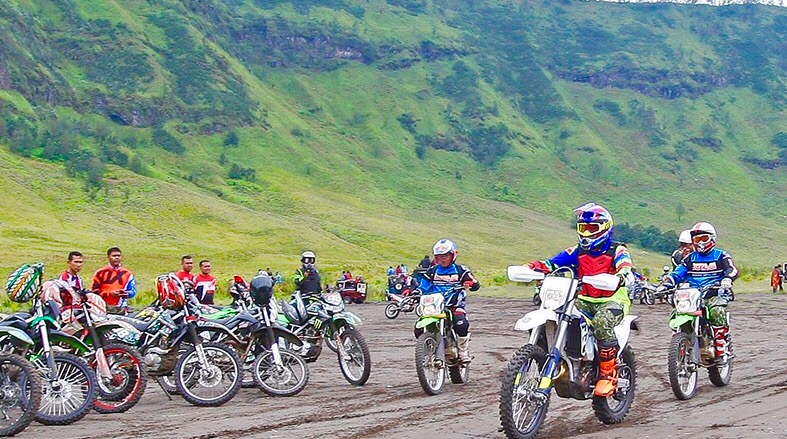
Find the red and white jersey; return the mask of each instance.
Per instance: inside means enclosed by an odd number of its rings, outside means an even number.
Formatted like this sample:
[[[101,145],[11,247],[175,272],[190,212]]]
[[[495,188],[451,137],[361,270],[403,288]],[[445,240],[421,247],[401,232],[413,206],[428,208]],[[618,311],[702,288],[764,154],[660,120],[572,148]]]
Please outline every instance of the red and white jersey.
[[[65,282],[72,288],[76,291],[82,290],[83,284],[81,277],[77,275],[72,274],[66,270],[59,277],[59,279]]]

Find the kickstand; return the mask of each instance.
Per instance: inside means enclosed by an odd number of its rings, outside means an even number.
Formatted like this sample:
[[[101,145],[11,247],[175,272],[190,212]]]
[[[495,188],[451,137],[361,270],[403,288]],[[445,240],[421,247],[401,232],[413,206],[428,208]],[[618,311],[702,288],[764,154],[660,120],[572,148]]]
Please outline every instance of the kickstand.
[[[167,392],[163,385],[161,381],[161,378],[157,376],[154,377],[154,378],[170,401],[174,400],[173,399],[169,393],[170,392]]]

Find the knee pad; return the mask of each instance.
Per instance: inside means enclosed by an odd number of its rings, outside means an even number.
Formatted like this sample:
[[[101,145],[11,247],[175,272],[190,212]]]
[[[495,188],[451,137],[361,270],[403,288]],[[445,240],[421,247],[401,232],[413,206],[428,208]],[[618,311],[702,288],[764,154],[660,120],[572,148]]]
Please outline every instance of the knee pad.
[[[469,327],[469,321],[465,313],[457,314],[455,312],[454,317],[453,328],[457,336],[461,337],[465,337],[468,335]]]

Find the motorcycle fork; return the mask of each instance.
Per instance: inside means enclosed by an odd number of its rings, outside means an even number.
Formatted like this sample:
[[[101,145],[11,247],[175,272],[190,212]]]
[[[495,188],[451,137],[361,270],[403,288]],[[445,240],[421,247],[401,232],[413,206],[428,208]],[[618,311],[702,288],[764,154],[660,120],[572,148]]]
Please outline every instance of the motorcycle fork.
[[[200,363],[204,371],[205,370],[209,370],[210,365],[209,364],[202,344],[202,340],[199,336],[196,330],[196,324],[193,322],[188,322],[188,327],[189,333],[193,341],[198,357]]]
[[[438,360],[439,360],[444,364],[446,359],[445,352],[446,345],[445,340],[445,329],[444,331],[445,323],[445,319],[440,319],[438,323],[438,342],[436,355]]]
[[[541,377],[538,389],[549,395],[553,386],[553,379],[555,375],[559,370],[560,363],[562,359],[561,352],[564,345],[569,324],[568,322],[569,318],[565,315],[560,316],[558,333],[553,347],[548,354],[547,359],[541,372]]]
[[[270,346],[269,350],[271,351],[274,358],[274,361],[277,366],[281,366],[283,365],[280,352],[278,347],[278,343],[275,337],[273,329],[266,309],[262,312],[266,328],[266,332],[270,341]],[[251,348],[252,344],[249,344],[249,349]]]
[[[39,334],[40,332],[41,340],[46,363],[49,370],[49,377],[50,382],[54,382],[58,380],[57,368],[54,359],[54,355],[51,350],[51,347],[48,335],[48,331],[45,322],[41,321],[38,324]]]
[[[104,345],[89,315],[87,308],[83,304],[83,310],[85,317],[85,324],[92,341],[97,366],[97,370],[100,377],[104,379],[108,379],[113,378],[103,349]]]

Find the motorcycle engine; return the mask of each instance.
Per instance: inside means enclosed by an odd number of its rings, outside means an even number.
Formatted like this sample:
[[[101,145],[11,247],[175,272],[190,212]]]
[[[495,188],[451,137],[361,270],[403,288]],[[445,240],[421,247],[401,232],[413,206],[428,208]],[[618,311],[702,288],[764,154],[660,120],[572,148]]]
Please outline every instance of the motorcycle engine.
[[[153,353],[148,353],[143,357],[143,361],[147,369],[151,371],[156,371],[160,368],[162,359],[161,359],[160,355]]]

